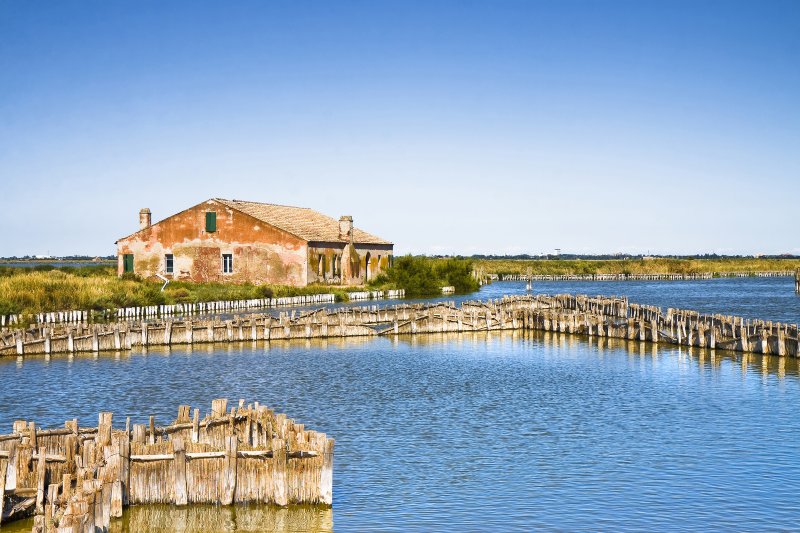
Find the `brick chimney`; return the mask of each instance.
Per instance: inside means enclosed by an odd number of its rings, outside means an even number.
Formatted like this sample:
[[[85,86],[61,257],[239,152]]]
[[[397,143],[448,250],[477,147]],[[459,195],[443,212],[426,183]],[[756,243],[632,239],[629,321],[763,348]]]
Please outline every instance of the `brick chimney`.
[[[150,227],[151,223],[151,212],[149,208],[142,208],[139,213],[139,220],[140,230]]]
[[[352,244],[353,238],[353,220],[352,216],[345,215],[340,217],[339,222],[339,238],[343,240],[349,240]]]

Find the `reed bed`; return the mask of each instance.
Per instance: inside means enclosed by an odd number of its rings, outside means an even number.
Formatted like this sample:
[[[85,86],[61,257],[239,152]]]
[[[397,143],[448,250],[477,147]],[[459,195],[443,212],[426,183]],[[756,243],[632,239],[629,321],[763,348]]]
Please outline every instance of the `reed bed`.
[[[533,260],[519,259],[473,259],[475,269],[486,274],[571,275],[600,274],[657,274],[661,273],[692,274],[779,271],[800,270],[800,259],[725,258],[721,259],[686,259],[655,258],[634,260],[572,260],[550,259]]]

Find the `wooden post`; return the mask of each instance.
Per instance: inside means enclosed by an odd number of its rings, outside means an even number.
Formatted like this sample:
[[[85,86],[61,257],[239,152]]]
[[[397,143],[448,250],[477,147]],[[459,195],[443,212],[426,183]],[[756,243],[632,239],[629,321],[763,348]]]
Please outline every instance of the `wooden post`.
[[[113,413],[109,412],[99,412],[97,442],[100,450],[101,448],[111,445],[111,437]]]
[[[149,419],[149,444],[152,444],[151,445],[155,443],[155,429],[154,416],[150,416]]]
[[[11,441],[11,445],[9,449],[9,455],[6,469],[1,472],[5,480],[5,490],[15,490],[17,483],[17,466],[18,462],[17,441]]]
[[[99,349],[98,326],[95,324],[92,329],[92,351],[98,353]]]
[[[143,444],[146,442],[146,426],[143,424],[134,424],[133,428],[132,441],[136,443]]]
[[[111,488],[111,497],[109,513],[111,518],[121,518],[123,514],[123,492],[121,480],[117,479],[113,481]]]
[[[118,323],[114,325],[114,344],[115,350],[121,350],[121,346],[120,327]]]
[[[176,423],[185,423],[190,421],[189,415],[190,413],[190,405],[180,405],[178,408],[178,414],[177,418]]]
[[[29,430],[30,445],[34,450],[38,450],[38,446],[37,431],[35,422],[31,422],[28,424]]]
[[[2,524],[4,507],[6,480],[9,461],[4,458],[0,458],[0,524]]]
[[[129,502],[130,472],[130,441],[127,435],[119,436],[118,444],[120,457],[119,468],[120,493],[121,501],[120,514],[122,506],[127,506]]]
[[[193,443],[199,443],[199,413],[200,411],[197,407],[194,412],[192,424],[193,424],[191,437]]]
[[[334,439],[330,438],[325,440],[322,469],[320,477],[319,492],[320,503],[330,506],[332,505],[332,492],[333,470],[333,465]]]
[[[215,418],[219,418],[225,416],[227,409],[227,399],[218,399],[212,400],[212,416]]]
[[[53,518],[57,509],[58,509],[57,502],[59,484],[49,484],[48,487],[46,500],[47,504],[45,511],[45,528],[50,529],[53,527]]]
[[[40,515],[44,513],[44,506],[46,475],[46,461],[45,457],[46,453],[46,448],[43,446],[38,448],[37,467],[37,483],[36,504],[35,513]]]
[[[283,439],[272,439],[273,459],[272,457],[273,464],[272,475],[274,504],[285,507],[288,503],[287,486],[287,461],[285,443]]]
[[[182,506],[188,504],[188,498],[186,472],[186,455],[183,438],[178,437],[173,442],[173,448],[174,458],[173,462],[175,485],[175,505]],[[234,478],[235,480],[235,471]]]
[[[225,447],[224,470],[221,477],[223,484],[221,492],[221,505],[231,505],[234,501],[237,478],[237,462],[238,442],[237,437],[232,435],[225,438]]]
[[[148,344],[148,337],[147,322],[142,320],[141,325],[141,345],[146,347]]]
[[[86,511],[85,519],[83,523],[83,531],[90,532],[94,532],[96,524],[95,515],[95,495],[94,480],[85,479],[81,488],[85,499]]]
[[[72,494],[72,476],[68,473],[64,473],[62,476],[62,497],[64,501],[68,501]]]

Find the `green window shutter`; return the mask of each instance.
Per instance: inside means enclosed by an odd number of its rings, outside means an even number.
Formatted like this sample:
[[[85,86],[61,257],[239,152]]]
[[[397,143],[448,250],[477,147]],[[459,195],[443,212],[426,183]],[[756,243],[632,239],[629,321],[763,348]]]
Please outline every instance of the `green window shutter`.
[[[216,232],[216,212],[206,212],[206,232]]]
[[[134,269],[133,254],[123,254],[123,269],[125,273],[132,273]]]

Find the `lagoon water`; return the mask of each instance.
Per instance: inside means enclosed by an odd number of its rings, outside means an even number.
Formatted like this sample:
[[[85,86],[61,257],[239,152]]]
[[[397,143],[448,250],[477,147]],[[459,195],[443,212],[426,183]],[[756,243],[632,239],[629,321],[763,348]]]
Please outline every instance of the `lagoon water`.
[[[677,530],[696,529],[737,530],[794,529],[800,526],[800,464],[797,460],[800,425],[795,409],[800,397],[800,374],[796,360],[536,332],[497,332],[489,334],[439,335],[375,339],[198,345],[191,349],[151,350],[144,352],[0,360],[0,430],[7,432],[15,418],[31,419],[50,427],[74,416],[95,422],[98,410],[113,410],[117,424],[129,415],[136,423],[155,413],[158,424],[171,422],[180,402],[208,410],[213,397],[258,400],[336,438],[333,511],[281,511],[269,508],[175,510],[168,507],[130,510],[116,530],[192,530],[219,530],[342,531]],[[533,287],[544,292],[628,294],[632,301],[798,322],[800,307],[790,279],[747,279],[688,282],[540,283]],[[524,284],[497,283],[483,289],[481,297],[524,291]],[[31,526],[3,526],[3,532]]]

